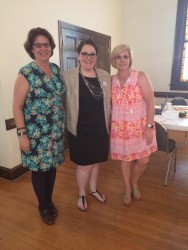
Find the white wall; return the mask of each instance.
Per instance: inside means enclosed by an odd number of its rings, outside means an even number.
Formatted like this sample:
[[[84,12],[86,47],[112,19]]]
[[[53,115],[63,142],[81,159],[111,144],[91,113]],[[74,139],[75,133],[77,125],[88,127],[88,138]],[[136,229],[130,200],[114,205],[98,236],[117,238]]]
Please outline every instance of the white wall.
[[[105,34],[112,37],[112,49],[117,45],[124,42],[130,45],[133,49],[134,54],[133,67],[147,72],[152,81],[155,91],[169,91],[173,52],[177,2],[179,0],[39,0],[0,0],[0,46],[1,50],[0,71],[0,166],[11,168],[21,163],[20,154],[18,147],[18,141],[15,130],[6,131],[5,126],[5,119],[13,118],[12,109],[12,97],[13,87],[19,68],[27,63],[31,60],[24,50],[23,45],[29,30],[34,27],[43,27],[49,30],[53,36],[57,46],[51,60],[59,65],[58,30],[58,20],[60,20]],[[116,72],[113,69],[112,73]]]
[[[21,163],[20,154],[18,147],[18,141],[15,129],[7,131],[5,129],[5,119],[13,118],[12,109],[12,100],[13,86],[19,70],[23,66],[32,60],[26,53],[23,46],[27,34],[30,29],[36,27],[42,27],[47,29],[53,36],[57,46],[51,59],[52,62],[59,64],[58,31],[58,20],[60,20],[79,26],[99,32],[108,35],[112,37],[112,47],[113,47],[123,41],[123,0],[31,0],[0,0],[0,46],[1,50],[0,71],[0,154],[0,166],[11,168]]]
[[[0,129],[1,127],[0,132],[0,156],[1,162],[3,161],[1,160],[8,158],[8,144],[6,140],[6,136],[5,123],[3,117],[3,116],[4,115],[0,115]],[[2,100],[0,97],[0,114],[2,114],[3,110],[2,112]],[[0,85],[0,96],[2,96],[2,90]],[[6,161],[3,162],[4,163],[3,165],[5,168],[6,164]],[[7,151],[4,150],[6,147]]]
[[[132,47],[134,54],[133,66],[138,69],[145,71],[150,77],[155,91],[170,91],[170,85],[172,63],[174,42],[175,27],[177,6],[177,0],[124,0],[124,29],[123,33],[124,37],[124,42],[128,44]]]

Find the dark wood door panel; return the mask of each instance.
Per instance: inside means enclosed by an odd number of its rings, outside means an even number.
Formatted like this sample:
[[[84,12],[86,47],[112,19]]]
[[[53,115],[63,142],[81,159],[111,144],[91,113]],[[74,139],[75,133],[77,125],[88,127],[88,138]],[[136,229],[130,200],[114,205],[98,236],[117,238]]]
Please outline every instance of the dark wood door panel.
[[[111,37],[94,31],[90,30],[74,25],[62,21],[58,21],[59,30],[59,38],[60,64],[61,68],[63,71],[72,68],[77,67],[78,63],[77,58],[77,54],[76,50],[79,44],[82,40],[85,40],[90,38],[97,44],[98,48],[99,49],[97,62],[96,67],[98,67],[107,71],[110,73],[110,61],[111,41]]]
[[[110,58],[111,44],[111,40],[108,36],[102,35],[104,36],[99,35],[101,36],[95,35],[94,37],[92,34],[91,38],[97,45],[99,50],[98,54],[98,58],[97,62],[96,67],[103,69],[109,72],[110,72]]]

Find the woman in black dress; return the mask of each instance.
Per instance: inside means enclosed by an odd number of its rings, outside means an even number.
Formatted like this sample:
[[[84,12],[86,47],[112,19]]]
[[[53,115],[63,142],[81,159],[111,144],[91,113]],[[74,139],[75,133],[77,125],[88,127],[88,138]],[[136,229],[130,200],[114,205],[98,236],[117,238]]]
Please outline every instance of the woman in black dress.
[[[111,97],[110,76],[108,72],[94,67],[96,63],[98,49],[95,43],[91,40],[84,40],[79,45],[77,49],[77,55],[80,63],[79,67],[66,71],[63,74],[66,86],[67,123],[70,158],[73,162],[77,164],[77,171],[76,176],[79,189],[79,196],[77,204],[78,208],[83,211],[87,211],[86,191],[86,187],[89,181],[89,194],[93,196],[98,200],[103,203],[106,201],[105,195],[99,192],[97,188],[97,180],[99,168],[99,163],[108,160],[109,136],[110,102]]]

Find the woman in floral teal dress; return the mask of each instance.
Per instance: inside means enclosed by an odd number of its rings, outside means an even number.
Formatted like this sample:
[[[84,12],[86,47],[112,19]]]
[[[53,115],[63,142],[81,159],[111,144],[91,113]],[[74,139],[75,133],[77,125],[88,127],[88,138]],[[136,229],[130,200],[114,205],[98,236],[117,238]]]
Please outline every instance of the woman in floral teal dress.
[[[28,167],[32,172],[32,184],[39,203],[39,212],[44,222],[49,225],[54,223],[54,220],[57,215],[57,210],[52,201],[52,196],[56,175],[56,169],[64,160],[64,133],[65,115],[62,103],[62,97],[65,91],[64,82],[59,67],[55,64],[49,62],[49,58],[52,56],[55,45],[54,41],[51,35],[47,30],[40,28],[35,28],[29,31],[27,39],[24,45],[27,52],[34,61],[21,68],[15,83],[13,106],[13,111],[17,128],[17,132],[19,140],[19,145],[22,152],[22,163],[24,167]]]

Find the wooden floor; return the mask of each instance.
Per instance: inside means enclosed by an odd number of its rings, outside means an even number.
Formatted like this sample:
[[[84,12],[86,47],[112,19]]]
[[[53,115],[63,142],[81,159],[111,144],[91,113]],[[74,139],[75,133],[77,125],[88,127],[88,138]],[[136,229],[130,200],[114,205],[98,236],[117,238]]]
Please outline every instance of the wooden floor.
[[[75,167],[69,160],[67,151],[65,163],[58,169],[57,178],[54,193],[54,202],[59,210],[59,215],[54,225],[50,226],[45,225],[41,220],[38,213],[36,199],[32,189],[29,172],[13,181],[8,181],[4,179],[0,179],[0,249],[5,250],[118,250],[181,250],[188,249],[188,140],[183,132],[170,133],[177,141],[178,147],[177,170],[175,175],[171,169],[167,187],[163,186],[164,179],[166,168],[167,158],[165,154],[158,152],[153,154],[151,158],[150,163],[140,182],[143,195],[142,201],[135,201],[128,207],[122,204],[123,186],[123,182],[118,162],[114,161],[109,161],[101,165],[98,188],[107,195],[108,201],[105,205],[98,202],[92,197],[88,196],[88,204],[89,208],[88,212],[84,213],[78,210],[76,206],[77,196],[77,187],[75,179]]]

